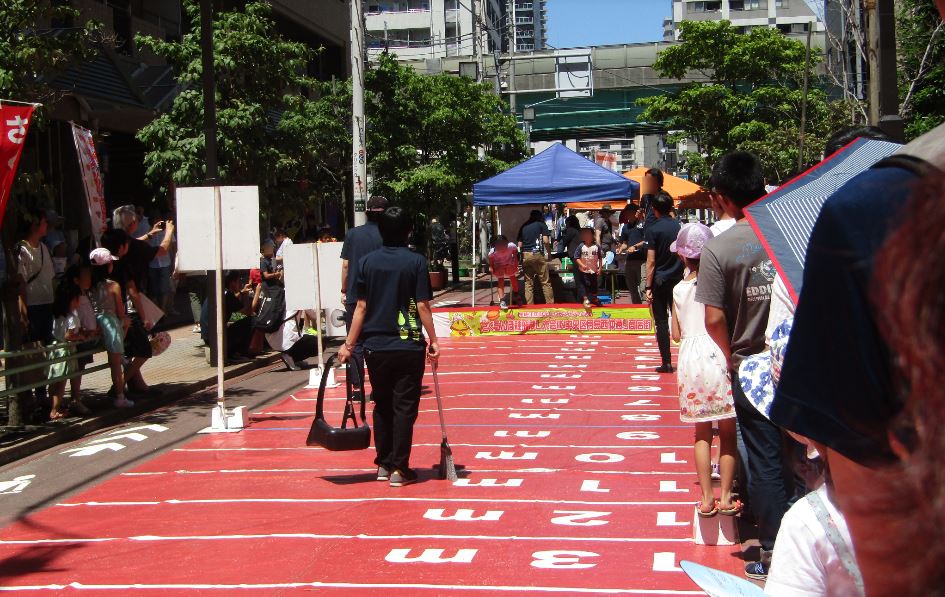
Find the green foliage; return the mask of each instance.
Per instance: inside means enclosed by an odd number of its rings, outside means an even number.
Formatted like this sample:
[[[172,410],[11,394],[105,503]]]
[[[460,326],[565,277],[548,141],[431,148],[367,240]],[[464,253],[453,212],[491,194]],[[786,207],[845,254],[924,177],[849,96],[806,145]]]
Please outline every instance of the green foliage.
[[[806,67],[804,45],[771,28],[757,28],[743,35],[727,21],[685,22],[679,23],[681,44],[672,46],[659,54],[654,68],[663,77],[683,80],[695,73],[703,80],[691,82],[677,92],[643,99],[640,103],[645,107],[641,120],[668,122],[669,128],[695,143],[699,150],[683,155],[690,173],[698,180],[706,180],[716,159],[725,153],[736,150],[753,151],[759,155],[769,180],[781,181],[797,169],[799,128],[802,106],[801,85]],[[830,101],[818,85],[812,69],[822,59],[812,52],[810,64],[810,88],[807,107],[807,121],[803,162],[809,164],[818,160],[826,140],[832,132],[844,124],[844,104]]]
[[[417,213],[441,215],[454,210],[454,201],[471,191],[472,184],[510,167],[525,157],[525,141],[512,116],[503,111],[504,103],[489,87],[464,78],[447,75],[422,76],[408,66],[400,65],[392,55],[382,54],[376,66],[366,76],[368,133],[367,137],[369,166],[373,175],[373,192],[384,195]],[[480,158],[481,147],[486,150]]]
[[[97,39],[102,26],[94,21],[88,21],[83,25],[60,29],[53,34],[50,24],[78,19],[80,12],[67,6],[52,6],[48,0],[4,0],[0,5],[0,98],[29,102],[46,102],[54,98],[54,91],[45,84],[50,77],[74,62],[91,57],[94,50],[93,44]]]
[[[346,138],[337,108],[346,96],[343,88],[336,96],[331,89],[303,74],[316,53],[303,43],[287,41],[277,33],[268,2],[248,2],[243,9],[215,13],[213,24],[214,65],[216,80],[217,138],[220,179],[228,184],[258,185],[264,209],[291,212],[302,202],[311,200],[315,190],[322,190],[326,169],[335,185],[335,196],[340,188],[337,163],[332,162],[343,149]],[[185,0],[184,6],[192,27],[179,43],[139,35],[137,43],[169,61],[184,91],[176,98],[170,110],[139,131],[138,137],[148,149],[145,160],[147,178],[157,187],[198,184],[205,179],[202,76],[198,1]],[[319,99],[308,98],[320,93]]]
[[[901,112],[906,124],[906,137],[910,140],[930,130],[945,121],[945,27],[933,0],[897,0],[897,22],[898,69],[900,92]]]

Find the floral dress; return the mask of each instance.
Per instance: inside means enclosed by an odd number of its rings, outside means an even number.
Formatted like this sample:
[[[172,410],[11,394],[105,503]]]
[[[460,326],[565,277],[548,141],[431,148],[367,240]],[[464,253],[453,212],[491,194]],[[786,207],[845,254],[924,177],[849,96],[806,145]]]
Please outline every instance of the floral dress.
[[[684,422],[705,422],[735,417],[733,397],[725,359],[721,351],[706,331],[704,322],[705,310],[703,305],[695,301],[696,279],[680,281],[673,290],[674,305],[679,322],[682,338],[678,359],[677,377],[680,400],[680,419]]]

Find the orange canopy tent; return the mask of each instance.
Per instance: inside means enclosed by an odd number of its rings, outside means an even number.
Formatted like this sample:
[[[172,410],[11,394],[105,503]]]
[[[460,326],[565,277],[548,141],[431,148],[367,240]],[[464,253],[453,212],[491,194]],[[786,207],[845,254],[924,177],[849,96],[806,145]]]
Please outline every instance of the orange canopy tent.
[[[698,185],[689,181],[664,173],[663,189],[674,198],[674,203],[677,209],[706,209],[711,207],[710,193]],[[582,202],[566,204],[569,208],[577,210],[597,210],[606,205],[610,205],[614,210],[619,211],[627,204],[621,200],[614,201]],[[643,175],[650,169],[642,167],[624,172],[623,176],[642,184]]]

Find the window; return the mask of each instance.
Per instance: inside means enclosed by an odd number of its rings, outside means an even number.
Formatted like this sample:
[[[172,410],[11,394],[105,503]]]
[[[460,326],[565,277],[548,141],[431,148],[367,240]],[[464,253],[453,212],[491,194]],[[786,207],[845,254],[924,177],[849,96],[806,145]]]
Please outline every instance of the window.
[[[131,54],[133,51],[133,36],[131,16],[130,11],[129,0],[110,0],[110,4],[112,8],[113,27],[117,40],[116,51],[123,54]]]
[[[415,29],[390,29],[386,31],[386,37],[384,30],[373,30],[367,32],[368,42],[368,46],[372,48],[397,47],[414,47],[427,46],[431,45],[431,36],[429,28],[419,28]]]
[[[775,2],[775,7],[778,8],[787,8],[788,6],[788,0],[774,0]]]
[[[697,1],[686,3],[687,12],[690,13],[713,12],[721,11],[721,7],[722,3],[721,0],[708,0],[704,1],[701,0]]]
[[[367,3],[366,8],[367,13],[374,14],[392,12],[425,11],[430,11],[430,0],[372,0]],[[447,0],[447,6],[451,1]],[[452,0],[454,4],[457,0]]]
[[[766,9],[767,7],[763,0],[730,0],[730,9],[734,11],[757,10]]]

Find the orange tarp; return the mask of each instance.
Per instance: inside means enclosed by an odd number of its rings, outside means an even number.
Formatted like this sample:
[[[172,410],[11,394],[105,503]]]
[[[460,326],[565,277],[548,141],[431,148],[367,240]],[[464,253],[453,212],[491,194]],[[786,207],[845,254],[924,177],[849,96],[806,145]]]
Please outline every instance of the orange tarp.
[[[673,197],[676,209],[705,209],[711,207],[710,193],[698,185],[689,181],[664,173],[664,180],[663,189]],[[566,204],[569,208],[577,210],[598,210],[603,206],[608,204],[616,211],[620,211],[627,203],[622,200],[609,201],[573,203]],[[641,167],[624,172],[624,176],[642,184],[643,175],[650,169]]]

